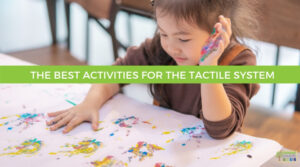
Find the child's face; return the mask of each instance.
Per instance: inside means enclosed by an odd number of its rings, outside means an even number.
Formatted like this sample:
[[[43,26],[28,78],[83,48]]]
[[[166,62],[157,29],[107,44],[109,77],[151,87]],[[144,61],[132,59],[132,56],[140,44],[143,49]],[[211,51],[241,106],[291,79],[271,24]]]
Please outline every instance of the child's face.
[[[199,61],[201,54],[201,49],[204,45],[210,34],[206,30],[199,28],[196,24],[190,23],[183,21],[177,22],[173,16],[164,14],[162,15],[159,9],[157,9],[156,14],[157,22],[161,38],[161,44],[164,50],[175,60],[178,65],[197,65]]]

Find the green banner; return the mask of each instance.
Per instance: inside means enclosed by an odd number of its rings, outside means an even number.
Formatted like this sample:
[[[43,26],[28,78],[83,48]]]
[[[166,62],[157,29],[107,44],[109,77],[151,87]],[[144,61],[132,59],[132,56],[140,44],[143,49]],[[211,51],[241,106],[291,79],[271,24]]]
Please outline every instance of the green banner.
[[[0,66],[0,83],[300,83],[300,66]]]

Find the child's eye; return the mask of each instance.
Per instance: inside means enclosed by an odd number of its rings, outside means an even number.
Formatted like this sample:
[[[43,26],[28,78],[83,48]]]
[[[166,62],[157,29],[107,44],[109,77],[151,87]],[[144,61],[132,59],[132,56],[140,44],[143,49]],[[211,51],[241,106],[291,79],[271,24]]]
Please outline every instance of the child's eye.
[[[167,35],[165,34],[159,34],[163,37],[167,37]]]
[[[191,40],[189,39],[184,39],[186,40],[182,39],[178,39],[182,42],[189,42]]]

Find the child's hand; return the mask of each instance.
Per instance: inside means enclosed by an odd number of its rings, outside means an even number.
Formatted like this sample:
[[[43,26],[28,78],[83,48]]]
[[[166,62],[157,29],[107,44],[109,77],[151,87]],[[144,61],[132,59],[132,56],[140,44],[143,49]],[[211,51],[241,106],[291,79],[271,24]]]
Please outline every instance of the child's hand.
[[[99,122],[98,124],[99,115],[98,110],[91,108],[89,104],[85,103],[82,103],[69,109],[56,112],[48,113],[49,118],[50,117],[55,117],[51,120],[46,122],[47,125],[50,126],[50,131],[54,131],[63,126],[66,126],[63,131],[63,133],[67,133],[84,121],[87,121],[92,123],[92,129],[97,130]]]
[[[218,65],[218,61],[224,51],[228,46],[230,42],[230,40],[232,33],[231,24],[231,20],[228,18],[223,17],[225,16],[220,15],[219,18],[219,22],[215,24],[214,29],[215,27],[216,33],[214,36],[210,37],[209,41],[211,41],[216,42],[212,45],[216,45],[216,47],[215,51],[214,51],[206,57],[201,56],[199,63],[199,65]]]

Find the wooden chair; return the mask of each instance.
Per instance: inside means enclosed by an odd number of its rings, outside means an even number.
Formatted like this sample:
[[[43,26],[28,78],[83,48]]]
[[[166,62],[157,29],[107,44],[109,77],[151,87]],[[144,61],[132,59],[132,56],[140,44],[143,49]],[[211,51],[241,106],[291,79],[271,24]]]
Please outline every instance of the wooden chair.
[[[86,27],[86,60],[88,63],[89,57],[89,20],[93,19],[102,28],[108,33],[110,34],[112,42],[113,49],[114,59],[118,59],[118,49],[120,48],[127,49],[127,47],[119,41],[116,37],[115,26],[115,22],[117,14],[120,10],[124,11],[128,13],[130,18],[130,14],[136,14],[148,17],[152,17],[152,9],[150,3],[150,1],[146,0],[65,0],[65,6],[67,21],[67,27],[68,31],[67,40],[67,46],[70,50],[70,34],[71,30],[70,23],[71,19],[70,8],[71,3],[76,3],[83,7],[88,13],[88,17]],[[104,26],[100,21],[102,19],[108,20],[110,23],[108,27]],[[131,36],[131,30],[127,33]],[[130,20],[127,25],[130,26]],[[128,28],[131,29],[131,27]]]
[[[120,48],[127,49],[127,47],[123,45],[120,41],[117,40],[115,30],[115,21],[117,13],[119,9],[119,7],[114,0],[65,0],[65,8],[67,20],[67,27],[68,31],[67,38],[67,45],[68,49],[70,49],[70,45],[71,41],[70,42],[71,22],[71,14],[70,7],[71,3],[77,3],[87,11],[88,15],[86,26],[86,60],[88,63],[89,57],[89,38],[90,34],[89,29],[89,21],[92,19],[102,28],[108,33],[110,34],[112,42],[113,49],[114,59],[117,59],[118,55],[118,49]],[[103,19],[107,20],[110,22],[109,26],[105,26],[99,21]]]

